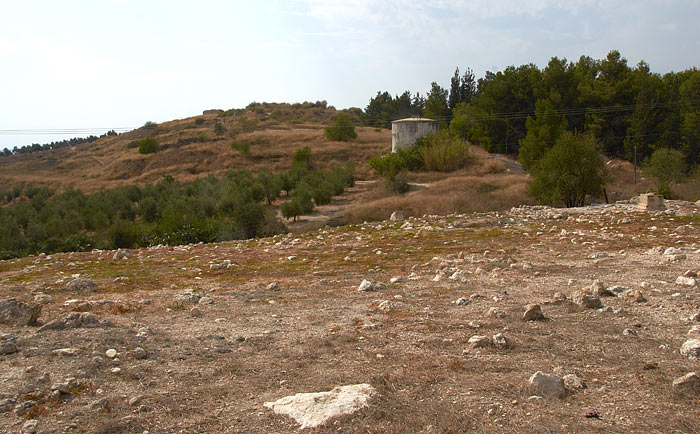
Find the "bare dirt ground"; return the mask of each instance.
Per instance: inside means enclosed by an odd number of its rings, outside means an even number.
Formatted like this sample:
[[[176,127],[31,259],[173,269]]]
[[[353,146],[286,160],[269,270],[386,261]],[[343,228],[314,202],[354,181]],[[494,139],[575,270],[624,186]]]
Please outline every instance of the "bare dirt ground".
[[[250,241],[134,250],[130,259],[113,259],[114,251],[59,254],[0,262],[0,298],[44,303],[36,326],[0,325],[0,331],[16,336],[16,350],[0,356],[0,432],[79,433],[298,433],[298,423],[265,407],[263,403],[297,393],[329,390],[336,386],[369,382],[377,391],[366,408],[302,432],[441,433],[700,432],[700,395],[683,396],[673,391],[672,380],[700,368],[700,363],[678,353],[700,308],[699,288],[674,284],[679,276],[700,271],[700,208],[688,202],[670,202],[668,213],[638,211],[629,203],[567,210],[537,207],[517,208],[507,212],[413,218],[406,222],[379,222]],[[646,301],[636,302],[623,297],[601,297],[604,309],[587,309],[569,301],[553,301],[554,293],[563,292],[568,298],[596,280],[641,291]],[[570,387],[562,398],[537,398],[527,379],[537,371],[578,375],[586,387]],[[508,344],[474,349],[468,340],[475,335],[492,336],[501,332]],[[524,306],[538,302],[547,320],[522,321]],[[96,291],[68,289],[77,274],[98,284]],[[77,311],[93,313],[71,322],[46,324]],[[356,290],[364,278],[379,287],[366,293]],[[666,247],[680,249],[664,255]]]

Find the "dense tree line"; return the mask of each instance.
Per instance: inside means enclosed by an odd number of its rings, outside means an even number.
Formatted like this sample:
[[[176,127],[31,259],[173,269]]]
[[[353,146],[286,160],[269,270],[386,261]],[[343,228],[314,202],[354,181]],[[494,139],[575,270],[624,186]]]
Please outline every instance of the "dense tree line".
[[[99,136],[99,137],[92,135],[85,137],[79,137],[43,144],[36,143],[20,147],[14,146],[12,150],[5,148],[0,152],[0,156],[7,156],[23,154],[52,149],[59,149],[65,147],[74,146],[85,143],[90,143],[104,137],[119,135],[113,130],[111,130],[106,133]]]
[[[208,242],[266,236],[284,231],[284,225],[276,218],[271,204],[280,197],[283,190],[290,199],[282,206],[285,217],[293,218],[312,211],[314,206],[327,203],[354,182],[351,166],[334,168],[327,170],[314,170],[309,149],[305,148],[296,153],[292,170],[276,174],[263,170],[255,176],[247,171],[231,171],[219,179],[213,175],[185,184],[167,176],[157,183],[143,186],[129,185],[88,194],[72,188],[57,194],[46,188],[31,187],[23,189],[15,188],[3,195],[4,199],[13,202],[10,207],[0,207],[0,259],[44,252],[83,251],[95,248],[106,249],[140,247],[162,244],[170,245],[201,242]]]
[[[426,98],[406,92],[396,98],[385,92],[379,92],[371,99],[364,112],[365,124],[388,128],[392,120],[409,116],[426,116],[440,121],[453,135],[480,145],[490,151],[521,156],[526,164],[541,156],[554,145],[560,131],[591,134],[599,143],[607,156],[632,160],[645,161],[658,149],[666,148],[681,151],[689,168],[700,163],[700,72],[696,68],[663,74],[653,73],[643,60],[632,68],[618,51],[612,51],[601,61],[584,55],[574,62],[554,57],[543,70],[533,64],[510,66],[499,72],[486,72],[485,76],[476,80],[469,69],[461,76],[458,69],[452,76],[449,91],[433,81]]]

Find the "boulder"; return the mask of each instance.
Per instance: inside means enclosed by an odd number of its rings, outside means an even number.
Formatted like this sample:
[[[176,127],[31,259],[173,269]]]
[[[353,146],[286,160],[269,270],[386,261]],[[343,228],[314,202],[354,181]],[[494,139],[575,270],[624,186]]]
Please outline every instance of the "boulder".
[[[195,293],[191,290],[189,290],[175,296],[174,299],[176,305],[178,306],[193,305],[198,303],[201,297],[201,295]]]
[[[398,212],[399,211],[395,211],[391,214],[390,219],[390,221],[404,221],[405,219],[402,213]]]
[[[675,284],[677,285],[689,287],[694,287],[698,284],[697,283],[696,279],[692,277],[680,276],[676,279]]]
[[[374,290],[374,286],[371,281],[364,279],[358,287],[358,291],[370,291]]]
[[[530,377],[529,382],[534,389],[536,394],[545,398],[553,398],[551,397],[560,398],[566,394],[565,384],[562,378],[553,374],[548,374],[538,371]]]
[[[10,354],[14,353],[18,351],[17,344],[17,338],[13,335],[8,333],[0,335],[0,355]]]
[[[117,260],[122,259],[127,259],[132,257],[132,256],[131,252],[125,249],[118,249],[113,256],[113,259]]]
[[[674,392],[681,395],[694,396],[700,395],[700,377],[695,372],[691,372],[687,374],[674,380],[672,386]]]
[[[470,348],[474,349],[479,348],[483,348],[487,347],[491,345],[491,341],[489,337],[487,336],[482,336],[476,335],[478,336],[472,336],[468,341],[470,345]]]
[[[541,310],[541,306],[538,304],[530,304],[526,306],[524,314],[522,319],[525,321],[531,321],[544,320],[545,317]]]
[[[603,282],[599,280],[595,280],[591,285],[589,289],[591,295],[599,297],[608,296],[614,296],[616,295],[604,287]]]
[[[295,395],[285,397],[273,402],[265,402],[264,407],[272,409],[275,413],[287,415],[293,418],[301,425],[299,429],[313,428],[322,424],[334,416],[351,414],[368,405],[370,398],[376,391],[370,384],[358,384],[336,387],[330,391],[311,393],[299,393]]]
[[[0,324],[4,324],[25,326],[35,324],[41,312],[42,306],[34,303],[28,304],[20,301],[15,298],[10,298],[6,299],[0,300]]]
[[[582,307],[589,309],[597,309],[602,308],[602,303],[599,297],[594,295],[590,295],[586,294],[581,291],[575,291],[572,297],[572,301]]]
[[[565,388],[571,390],[582,389],[587,387],[585,381],[579,377],[575,374],[567,374],[562,377],[563,383],[564,381]]]
[[[633,302],[646,302],[647,300],[641,291],[634,289],[629,289],[622,293],[622,297],[626,300]]]
[[[495,334],[492,338],[492,342],[493,346],[500,349],[504,349],[509,347],[509,342],[505,335],[501,333],[497,333],[499,334]]]
[[[700,359],[700,340],[696,339],[689,339],[683,343],[680,350],[680,354],[689,359]]]
[[[66,316],[52,321],[46,324],[37,330],[38,333],[50,330],[59,330],[79,328],[86,328],[107,327],[112,325],[107,321],[101,321],[95,314],[88,312],[72,312]]]
[[[77,292],[96,292],[99,288],[97,284],[89,278],[84,278],[80,277],[71,281],[67,284],[67,288],[72,291]]]
[[[493,318],[502,319],[506,317],[507,313],[501,309],[497,307],[492,307],[487,311],[486,315]]]

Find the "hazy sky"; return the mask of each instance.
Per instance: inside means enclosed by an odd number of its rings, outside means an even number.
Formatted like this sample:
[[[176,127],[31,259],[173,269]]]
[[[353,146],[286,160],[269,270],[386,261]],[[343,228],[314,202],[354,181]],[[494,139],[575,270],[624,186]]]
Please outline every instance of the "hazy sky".
[[[487,72],[532,62],[543,68],[554,55],[576,61],[583,54],[602,60],[611,49],[618,49],[632,66],[644,58],[655,72],[664,73],[700,66],[700,0],[396,0],[188,1],[168,0],[4,1],[0,9],[0,148],[69,138],[79,134],[37,135],[32,130],[13,135],[7,130],[73,129],[98,135],[112,128],[134,128],[148,121],[159,122],[196,115],[209,108],[242,108],[252,101],[291,102],[325,100],[336,108],[365,107],[378,90],[400,93],[406,91],[426,93],[433,80],[447,88],[455,67],[472,68],[478,78]]]

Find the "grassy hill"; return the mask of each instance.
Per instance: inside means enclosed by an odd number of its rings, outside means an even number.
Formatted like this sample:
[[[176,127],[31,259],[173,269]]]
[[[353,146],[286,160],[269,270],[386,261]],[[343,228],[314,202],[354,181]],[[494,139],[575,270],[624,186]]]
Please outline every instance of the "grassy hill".
[[[351,145],[326,141],[323,137],[324,128],[338,111],[322,102],[298,104],[251,104],[246,109],[223,111],[211,110],[202,115],[143,127],[117,136],[104,137],[94,142],[60,149],[17,155],[0,159],[0,186],[48,186],[59,190],[71,185],[86,192],[132,183],[154,183],[169,174],[183,183],[210,174],[221,175],[230,169],[248,169],[254,172],[266,166],[274,172],[289,169],[292,156],[297,149],[309,146],[318,166],[323,167],[354,161],[358,163],[358,176],[369,177],[370,170],[366,163],[369,158],[391,148],[391,131],[364,127],[358,128],[358,139]],[[132,143],[151,135],[161,148],[158,153],[142,155]],[[249,144],[249,152],[245,154],[231,147],[232,142]],[[225,127],[218,135],[214,129],[217,123]]]

